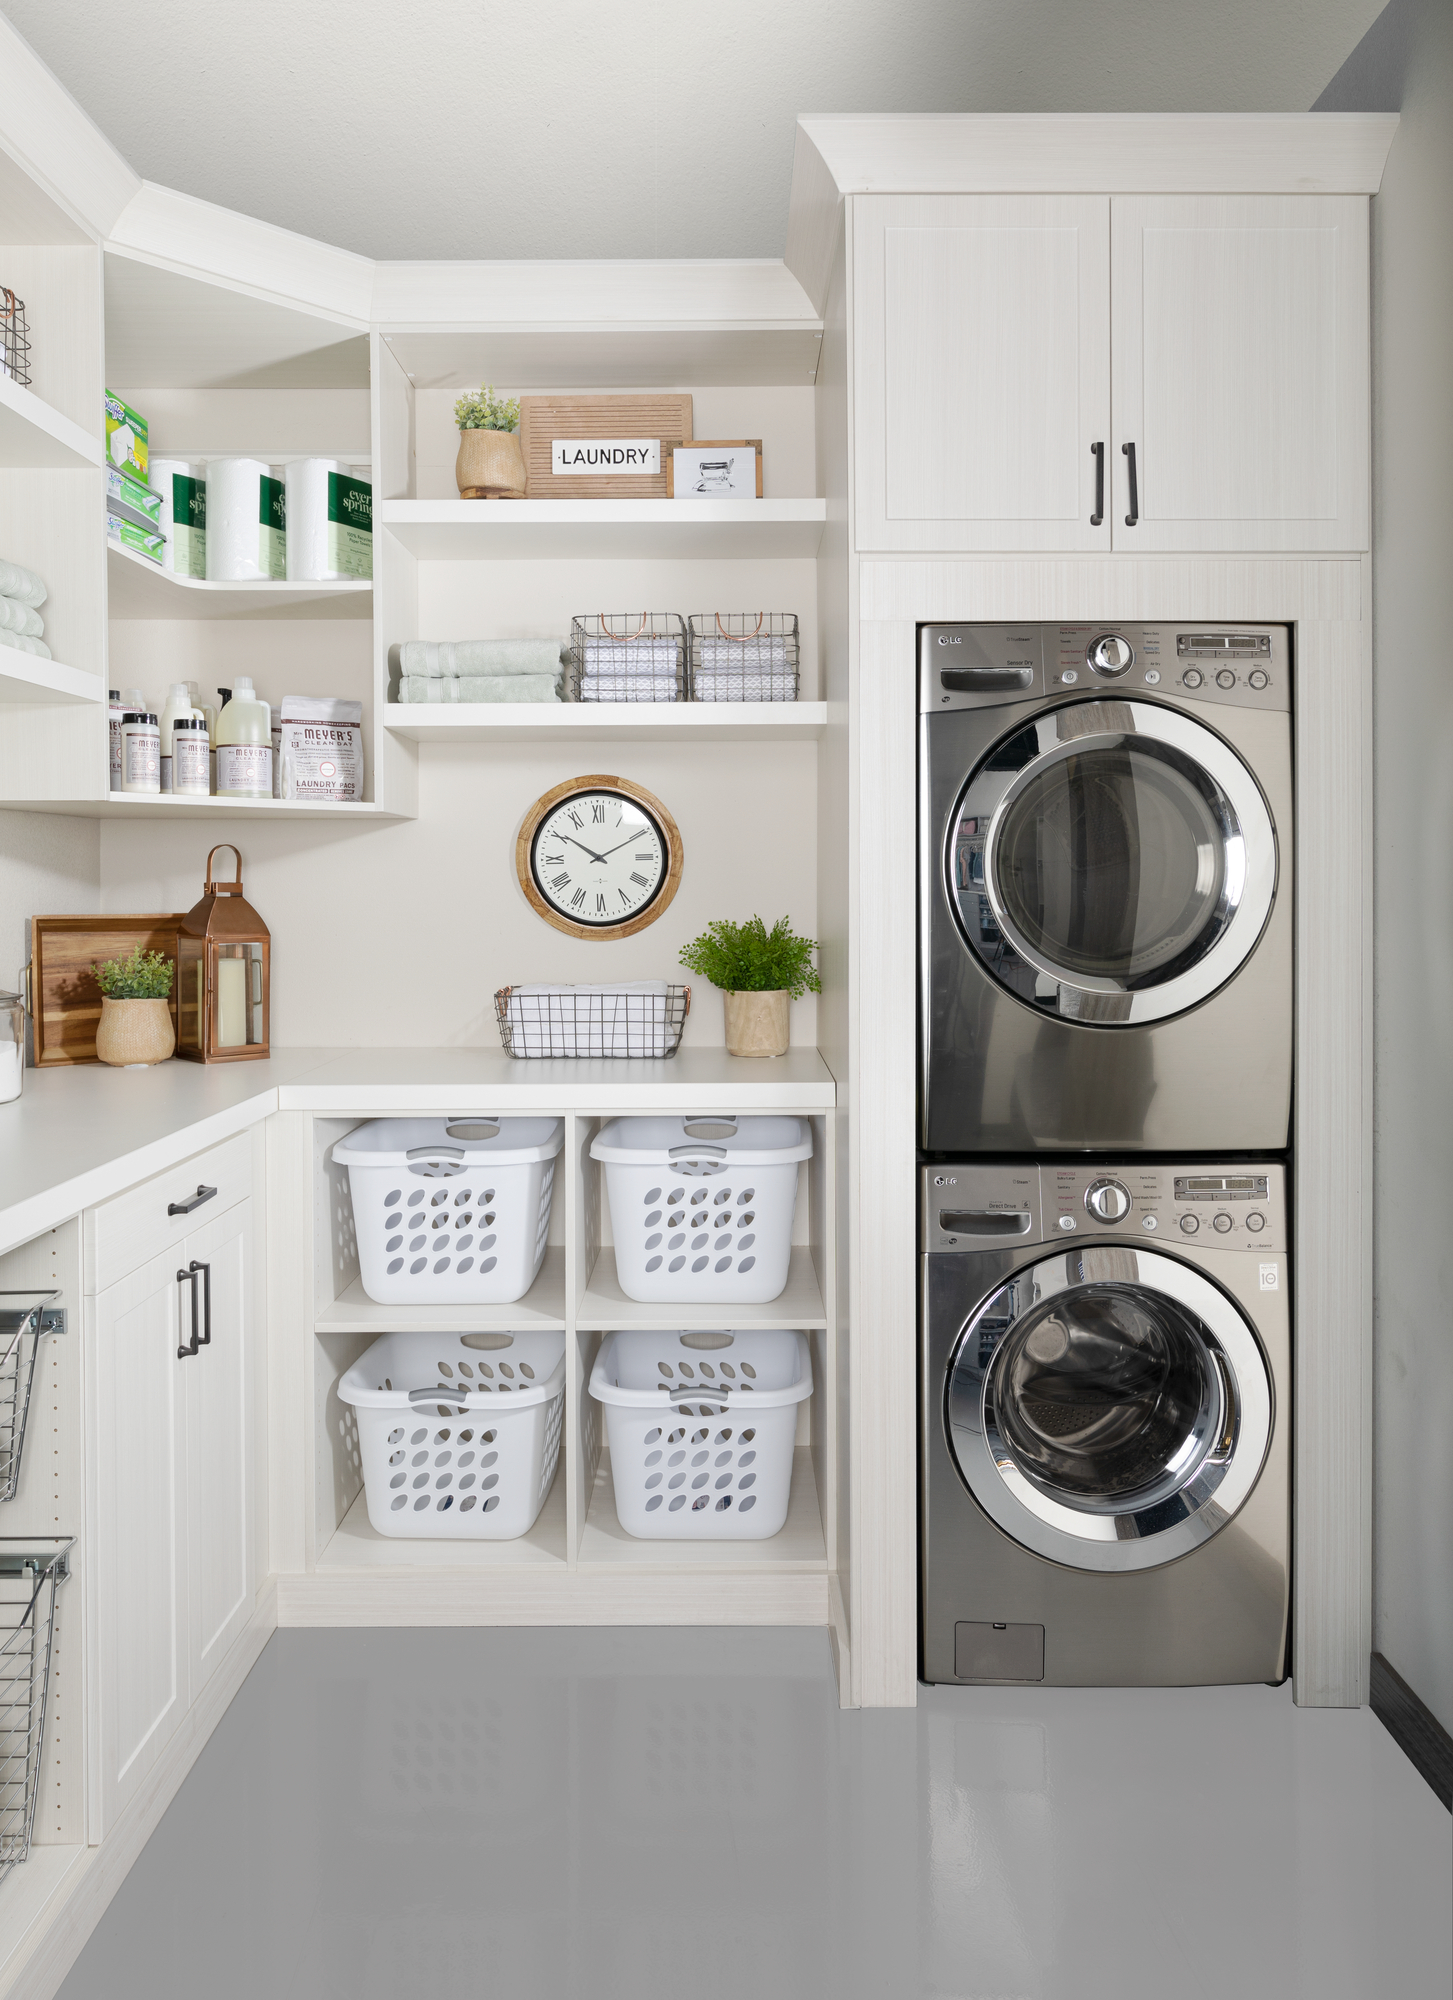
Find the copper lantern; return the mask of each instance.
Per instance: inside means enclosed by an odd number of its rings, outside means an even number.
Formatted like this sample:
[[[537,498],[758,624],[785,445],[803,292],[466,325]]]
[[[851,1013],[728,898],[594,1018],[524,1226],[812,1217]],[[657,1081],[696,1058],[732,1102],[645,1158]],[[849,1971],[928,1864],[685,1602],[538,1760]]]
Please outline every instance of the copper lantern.
[[[203,897],[182,921],[178,944],[177,987],[177,1056],[206,1063],[266,1058],[269,1053],[270,1011],[270,937],[266,926],[242,896],[241,853],[231,843],[221,843],[209,852]],[[236,856],[237,880],[213,884],[212,858],[225,847]]]

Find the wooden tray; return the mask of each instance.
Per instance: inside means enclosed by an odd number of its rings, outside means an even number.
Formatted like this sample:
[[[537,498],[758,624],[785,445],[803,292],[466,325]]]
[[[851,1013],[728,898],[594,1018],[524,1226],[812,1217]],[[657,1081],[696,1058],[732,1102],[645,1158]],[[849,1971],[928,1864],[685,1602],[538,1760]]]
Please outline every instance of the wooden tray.
[[[103,999],[91,968],[94,963],[129,954],[135,946],[161,952],[176,962],[179,932],[186,913],[138,915],[35,916],[31,925],[31,962],[27,970],[27,998],[32,1016],[36,1067],[98,1062],[94,1043]],[[170,1007],[176,1025],[176,981],[174,976]]]
[[[647,395],[527,396],[521,397],[520,438],[527,471],[527,499],[665,498],[671,445],[692,440],[692,396],[665,393]],[[551,469],[552,446],[555,439],[655,439],[660,443],[661,469],[659,474],[554,475]]]

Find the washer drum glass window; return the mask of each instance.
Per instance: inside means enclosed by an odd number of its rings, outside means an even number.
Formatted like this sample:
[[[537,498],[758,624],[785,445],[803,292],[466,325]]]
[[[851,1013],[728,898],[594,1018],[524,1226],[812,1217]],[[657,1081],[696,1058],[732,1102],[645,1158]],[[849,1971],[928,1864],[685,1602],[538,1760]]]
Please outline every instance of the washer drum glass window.
[[[1204,1276],[1174,1259],[1116,1246],[1072,1251],[1046,1258],[1020,1272],[981,1304],[960,1335],[949,1369],[945,1411],[950,1447],[969,1489],[992,1519],[1026,1548],[1072,1567],[1093,1570],[1140,1570],[1173,1560],[1204,1542],[1234,1516],[1251,1492],[1266,1456],[1272,1418],[1270,1378],[1258,1342],[1240,1311]]]
[[[950,818],[945,872],[949,899],[966,940],[990,971],[1028,1003],[1082,1022],[1111,1026],[1159,1020],[1200,1003],[1230,978],[1256,946],[1270,912],[1276,884],[1276,834],[1260,786],[1221,737],[1178,711],[1144,702],[1089,701],[1057,707],[1000,742],[971,776]]]

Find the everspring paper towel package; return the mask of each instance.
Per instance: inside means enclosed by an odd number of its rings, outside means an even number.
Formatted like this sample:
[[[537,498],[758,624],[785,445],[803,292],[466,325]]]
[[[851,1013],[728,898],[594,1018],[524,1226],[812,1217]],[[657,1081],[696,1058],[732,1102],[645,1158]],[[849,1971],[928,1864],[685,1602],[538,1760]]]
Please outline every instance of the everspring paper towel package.
[[[313,458],[290,461],[286,467],[287,576],[295,581],[335,581],[372,578],[371,484],[340,461]]]
[[[273,794],[275,798],[303,800],[359,800],[363,797],[362,703],[354,700],[294,697],[284,698],[273,720]]]
[[[180,576],[196,579],[206,578],[206,520],[207,490],[204,464],[153,457],[151,461],[152,479],[160,503],[159,528],[165,540],[164,567]]]
[[[283,580],[286,573],[286,502],[281,470],[253,458],[220,458],[207,461],[206,484],[206,571],[208,579],[223,581]]]

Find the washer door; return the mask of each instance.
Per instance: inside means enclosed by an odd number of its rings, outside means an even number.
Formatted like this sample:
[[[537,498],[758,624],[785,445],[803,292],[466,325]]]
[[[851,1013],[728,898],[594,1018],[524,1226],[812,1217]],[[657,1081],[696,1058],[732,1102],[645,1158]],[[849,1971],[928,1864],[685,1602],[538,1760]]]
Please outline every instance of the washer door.
[[[1117,1246],[1093,1246],[1044,1258],[1019,1272],[977,1308],[956,1343],[949,1367],[945,1416],[950,1447],[971,1493],[993,1520],[1025,1548],[1072,1568],[1100,1571],[1145,1569],[1174,1560],[1204,1542],[1236,1514],[1255,1485],[1271,1438],[1272,1394],[1268,1370],[1252,1328],[1234,1305],[1200,1273],[1170,1257]]]
[[[1271,911],[1277,875],[1276,829],[1254,776],[1220,736],[1178,710],[1138,701],[1089,700],[1054,708],[999,742],[971,775],[949,819],[944,885],[961,932],[986,969],[1023,1000],[1062,1017],[1106,1027],[1154,1022],[1195,1007],[1228,981],[1254,949]]]

